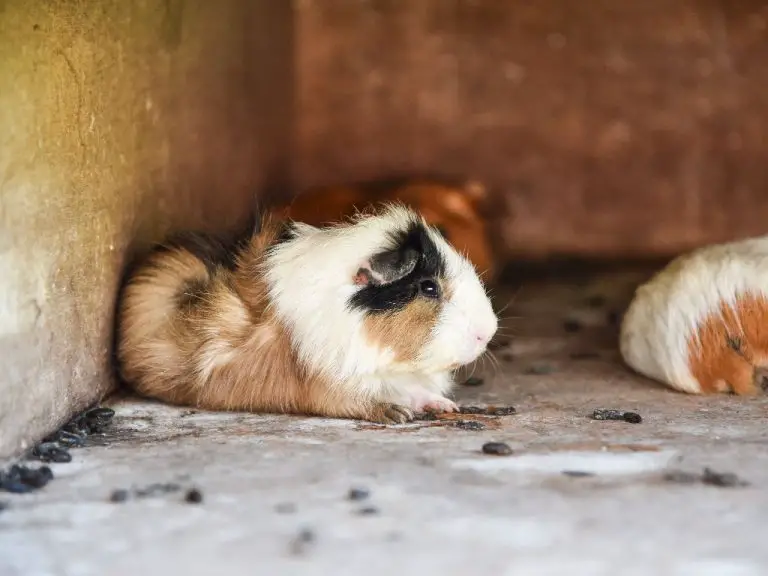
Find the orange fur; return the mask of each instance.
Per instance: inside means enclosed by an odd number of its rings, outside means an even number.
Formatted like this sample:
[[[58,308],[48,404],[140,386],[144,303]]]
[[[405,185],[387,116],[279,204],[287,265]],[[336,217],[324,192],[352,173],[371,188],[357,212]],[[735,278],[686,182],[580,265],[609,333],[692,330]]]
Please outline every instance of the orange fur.
[[[439,227],[445,231],[449,242],[459,251],[464,252],[487,283],[493,282],[496,271],[496,265],[490,244],[486,221],[482,212],[486,197],[485,187],[480,182],[468,181],[462,186],[457,187],[426,180],[414,180],[403,185],[390,187],[379,190],[353,186],[334,186],[311,189],[298,196],[291,204],[281,208],[281,212],[285,217],[317,226],[327,223],[337,222],[376,203],[385,202],[401,202],[422,214],[428,223]]]
[[[299,362],[291,346],[289,335],[268,306],[267,291],[260,269],[266,248],[275,240],[279,232],[279,224],[268,218],[262,223],[262,232],[253,238],[233,270],[222,267],[211,273],[198,258],[183,249],[154,252],[128,281],[119,305],[117,353],[121,377],[141,394],[171,403],[215,410],[241,410],[357,418],[380,422],[403,421],[401,409],[385,403],[374,403],[307,371]]]
[[[700,325],[695,336],[689,339],[689,364],[692,374],[698,381],[703,393],[732,392],[739,395],[754,395],[761,391],[761,369],[768,366],[768,301],[764,296],[747,294],[739,298],[733,307],[723,303],[718,310],[709,315]]]
[[[405,362],[414,360],[426,342],[439,317],[440,307],[437,303],[418,299],[409,304],[401,311],[382,314],[368,317],[365,321],[366,338],[373,343],[391,348],[395,355],[395,359],[400,362]]]

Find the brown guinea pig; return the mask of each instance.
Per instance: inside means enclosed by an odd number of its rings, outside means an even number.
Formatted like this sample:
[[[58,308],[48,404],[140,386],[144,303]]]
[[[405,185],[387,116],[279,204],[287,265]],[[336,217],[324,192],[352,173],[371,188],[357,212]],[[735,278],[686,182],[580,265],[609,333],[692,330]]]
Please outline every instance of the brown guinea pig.
[[[429,224],[435,226],[456,249],[467,256],[486,283],[491,284],[497,271],[490,242],[484,210],[487,198],[486,189],[482,183],[470,180],[459,186],[439,182],[432,179],[411,179],[389,184],[361,184],[345,186],[329,186],[310,189],[297,196],[290,204],[281,207],[281,215],[286,218],[316,226],[337,222],[375,204],[383,202],[400,202],[421,214]]]

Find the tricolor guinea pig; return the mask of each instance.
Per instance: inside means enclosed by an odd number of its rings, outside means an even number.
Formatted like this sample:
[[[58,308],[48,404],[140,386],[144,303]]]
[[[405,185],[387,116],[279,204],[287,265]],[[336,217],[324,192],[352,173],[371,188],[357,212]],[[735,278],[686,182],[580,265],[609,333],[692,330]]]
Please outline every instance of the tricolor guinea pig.
[[[121,377],[140,394],[172,403],[209,409],[301,414],[360,419],[383,423],[404,423],[423,411],[456,411],[456,405],[445,396],[453,384],[453,371],[480,358],[497,329],[497,320],[482,283],[471,264],[418,214],[400,205],[390,205],[323,228],[264,216],[257,228],[232,248],[203,235],[183,235],[158,246],[128,277],[118,304],[117,357]]]
[[[466,256],[487,283],[492,283],[496,273],[496,264],[490,242],[486,216],[487,193],[485,187],[479,182],[470,180],[458,185],[427,179],[410,179],[393,183],[319,187],[307,190],[295,198],[291,204],[282,207],[282,216],[316,226],[339,221],[352,215],[358,210],[363,210],[382,202],[394,202],[404,204],[418,212],[430,225],[435,226],[456,249]]]
[[[635,371],[678,390],[694,394],[729,393],[748,395],[760,393],[764,385],[762,369],[768,365],[768,236],[700,248],[675,260],[638,289],[621,323],[620,350],[625,362]]]

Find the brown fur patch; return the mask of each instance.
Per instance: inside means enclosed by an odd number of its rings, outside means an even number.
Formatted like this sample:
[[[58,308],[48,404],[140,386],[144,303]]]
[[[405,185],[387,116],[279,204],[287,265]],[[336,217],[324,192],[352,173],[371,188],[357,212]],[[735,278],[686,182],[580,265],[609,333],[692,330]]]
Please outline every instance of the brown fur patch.
[[[732,392],[739,395],[754,395],[761,391],[761,371],[768,363],[768,300],[763,296],[748,294],[738,298],[733,307],[723,304],[700,324],[698,331],[699,344],[693,338],[689,339],[689,364],[692,374],[698,381],[703,393]]]
[[[265,251],[276,239],[281,229],[280,223],[268,217],[263,220],[261,231],[238,256],[234,271],[221,267],[211,272],[196,256],[181,248],[153,253],[128,281],[119,305],[117,355],[122,378],[141,394],[168,402],[207,409],[289,413],[381,420],[382,407],[369,398],[354,395],[357,388],[326,380],[299,364],[289,334],[270,309],[262,268]]]
[[[440,305],[438,301],[421,298],[417,298],[399,311],[367,315],[364,321],[365,335],[368,341],[376,345],[393,349],[397,362],[409,362],[415,360],[427,341],[431,332],[436,324],[440,313]]]

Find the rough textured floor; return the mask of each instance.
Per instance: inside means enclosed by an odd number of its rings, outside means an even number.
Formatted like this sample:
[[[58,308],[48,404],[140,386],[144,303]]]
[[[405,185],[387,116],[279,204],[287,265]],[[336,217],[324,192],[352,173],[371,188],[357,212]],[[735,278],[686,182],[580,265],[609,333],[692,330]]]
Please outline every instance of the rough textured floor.
[[[0,493],[0,568],[2,576],[67,575],[130,576],[183,575],[364,574],[641,575],[744,576],[768,573],[764,528],[768,512],[768,437],[765,426],[766,399],[696,398],[668,391],[630,373],[617,361],[615,316],[639,275],[624,274],[551,284],[525,283],[503,314],[514,316],[505,323],[515,340],[496,351],[498,369],[489,363],[475,372],[485,378],[483,385],[458,389],[461,404],[515,405],[517,414],[503,417],[465,416],[485,424],[482,430],[461,429],[450,420],[385,428],[358,422],[295,417],[197,413],[129,399],[112,402],[117,412],[111,431],[88,447],[72,450],[73,462],[52,465],[56,477],[44,490],[21,496]],[[700,474],[705,467],[736,474],[749,485],[721,487],[666,474],[674,470]],[[640,424],[592,420],[589,415],[597,408],[633,409],[644,417]],[[111,503],[113,490],[145,489],[154,483],[172,484],[151,494]],[[480,447],[487,441],[506,441],[515,452],[510,456],[483,455]],[[203,502],[185,503],[187,488],[200,489]],[[368,499],[350,500],[352,487],[369,491]]]

